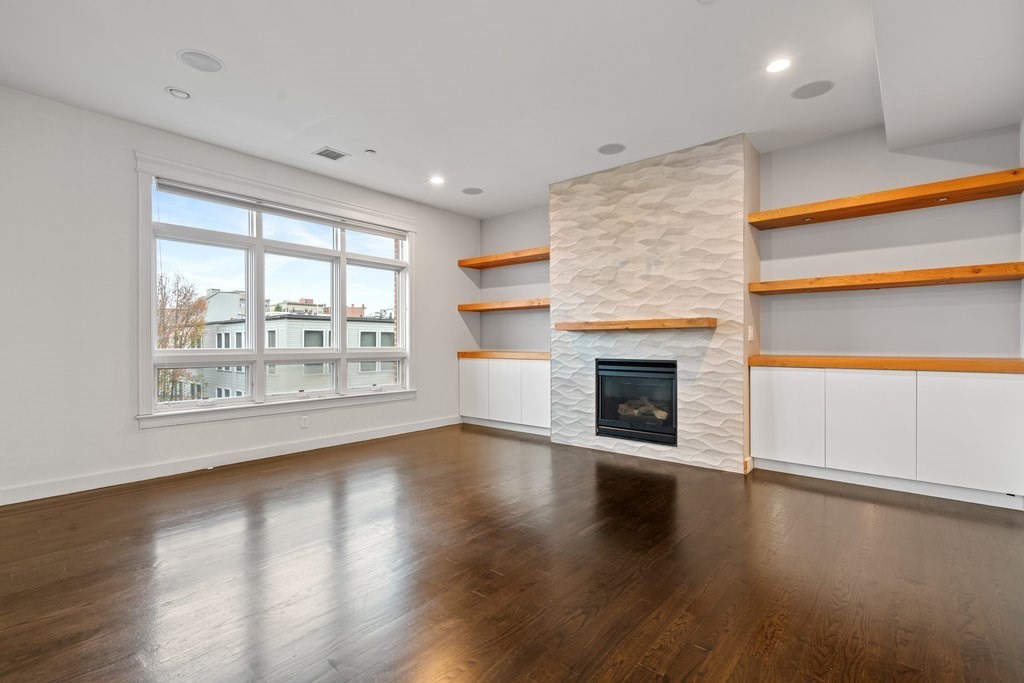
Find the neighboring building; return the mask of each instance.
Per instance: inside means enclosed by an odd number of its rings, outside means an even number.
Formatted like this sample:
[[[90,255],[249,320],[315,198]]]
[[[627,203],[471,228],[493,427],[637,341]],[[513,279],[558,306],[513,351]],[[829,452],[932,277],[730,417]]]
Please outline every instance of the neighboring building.
[[[245,291],[224,291],[217,289],[208,289],[205,297],[207,305],[206,320],[218,320],[245,319],[247,301]]]
[[[266,305],[266,348],[323,348],[333,345],[329,306],[315,303],[311,298]],[[202,348],[246,348],[249,342],[245,337],[245,292],[208,290],[206,322]],[[329,389],[332,385],[331,366],[321,363],[267,365],[267,390],[269,395]],[[395,347],[395,321],[383,311],[376,317],[367,317],[364,305],[347,307],[347,344],[353,348]],[[249,394],[250,385],[246,366],[223,366],[201,370],[201,377],[190,380],[188,396],[211,398],[243,397]],[[397,383],[395,362],[355,361],[349,364],[349,388],[356,388]]]
[[[289,313],[309,315],[318,315],[325,314],[329,315],[331,311],[328,305],[315,303],[312,299],[301,298],[296,301],[285,300],[268,307],[266,312],[283,313]]]

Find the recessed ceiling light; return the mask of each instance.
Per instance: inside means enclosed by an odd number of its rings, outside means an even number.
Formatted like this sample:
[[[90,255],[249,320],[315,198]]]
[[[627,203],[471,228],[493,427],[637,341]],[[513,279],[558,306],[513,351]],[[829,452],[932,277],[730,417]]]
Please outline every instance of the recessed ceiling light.
[[[780,58],[769,63],[765,69],[770,73],[775,73],[783,71],[787,69],[791,66],[791,60],[787,58]]]
[[[602,154],[609,155],[619,154],[626,149],[625,145],[618,143],[611,143],[600,146],[597,151]]]
[[[824,80],[807,83],[795,89],[791,94],[794,99],[805,100],[821,96],[831,91],[835,86],[835,82]]]
[[[187,91],[183,89],[174,87],[166,87],[164,91],[176,98],[186,100],[190,98],[191,94]]]
[[[439,186],[444,185],[445,181],[444,177],[439,175],[434,175],[430,177],[429,181],[432,185]]]
[[[216,57],[208,53],[199,50],[189,49],[184,50],[180,50],[177,54],[180,60],[191,67],[204,72],[220,72],[223,68],[223,62]]]
[[[378,152],[374,149],[366,149],[365,148],[364,153],[371,156],[376,154]]]
[[[484,191],[483,189],[476,187],[467,187],[462,190],[462,193],[468,195],[481,195]]]

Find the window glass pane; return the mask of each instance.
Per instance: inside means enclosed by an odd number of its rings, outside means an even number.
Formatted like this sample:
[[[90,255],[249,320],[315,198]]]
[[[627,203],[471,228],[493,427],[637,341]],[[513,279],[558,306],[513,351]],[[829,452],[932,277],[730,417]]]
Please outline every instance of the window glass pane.
[[[230,348],[231,334],[244,332],[245,324],[246,251],[242,250],[160,239],[156,241],[156,304],[157,334],[155,345],[159,349],[214,348]]]
[[[327,225],[286,217],[268,213],[263,213],[263,237],[269,239],[331,249],[335,248],[334,234],[336,229]]]
[[[248,210],[229,205],[159,190],[153,190],[153,220],[159,222],[245,235],[250,235],[250,215]]]
[[[276,337],[277,333],[276,330],[267,330],[267,348],[276,348]]]
[[[395,333],[401,321],[394,319],[398,303],[399,274],[393,271],[361,266],[348,265],[346,269],[348,301],[352,302],[347,309],[348,347],[355,348],[362,346],[362,331],[373,333],[375,347],[377,333]]]
[[[361,373],[376,372],[377,370],[377,361],[363,361],[358,364],[360,374]]]
[[[166,405],[187,401],[250,396],[248,366],[233,367],[227,368],[208,367],[200,368],[157,368],[156,397],[158,403]]]
[[[404,240],[361,232],[353,229],[345,229],[345,246],[347,253],[360,254],[393,259],[404,260]]]
[[[333,375],[334,365],[330,363],[302,363],[284,364],[267,365],[267,392],[271,395],[275,395],[314,392],[318,393],[332,391],[334,386],[334,380]]]
[[[359,331],[359,347],[376,347],[376,343],[377,333],[374,331]]]
[[[364,361],[349,361],[348,366],[348,389],[363,389],[368,388],[401,385],[401,361],[378,361],[374,362]],[[368,369],[370,365],[374,366],[372,371],[363,371],[364,366]]]
[[[275,348],[300,348],[306,346],[324,347],[330,344],[329,332],[331,327],[332,301],[332,266],[331,262],[272,254],[266,254],[265,261],[266,322],[267,328],[276,330]]]
[[[381,332],[380,337],[380,347],[395,347],[395,333],[388,331],[386,332]]]

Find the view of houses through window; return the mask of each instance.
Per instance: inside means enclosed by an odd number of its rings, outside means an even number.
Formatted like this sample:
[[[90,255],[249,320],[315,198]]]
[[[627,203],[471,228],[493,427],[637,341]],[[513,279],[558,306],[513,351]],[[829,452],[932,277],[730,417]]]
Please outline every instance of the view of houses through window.
[[[402,384],[403,358],[394,354],[400,333],[405,244],[402,238],[359,231],[343,225],[314,221],[157,187],[153,193],[155,341],[154,357],[156,405],[215,402],[244,402],[291,395],[321,395]],[[263,290],[263,302],[251,307],[250,292]],[[341,291],[349,302],[343,309],[334,304]],[[374,359],[374,349],[393,352]],[[338,386],[340,373],[348,378],[344,388]],[[260,326],[249,317],[254,313],[260,315]],[[344,344],[338,344],[337,333],[343,334]],[[255,373],[261,360],[262,377]]]

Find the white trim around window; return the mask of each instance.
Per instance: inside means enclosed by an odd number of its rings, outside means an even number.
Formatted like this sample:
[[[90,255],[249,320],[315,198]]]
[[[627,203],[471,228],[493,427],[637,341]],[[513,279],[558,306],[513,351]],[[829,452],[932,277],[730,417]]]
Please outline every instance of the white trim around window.
[[[137,153],[140,238],[139,259],[139,426],[155,427],[414,398],[409,363],[413,234],[410,220],[316,196]],[[244,330],[227,332],[234,343],[240,333],[244,340],[260,340],[258,345],[246,342],[250,348],[225,347],[156,349],[157,329],[156,312],[157,240],[239,249],[245,253],[246,273]],[[277,348],[268,347],[265,321],[264,252],[317,260],[332,263],[331,319],[325,339],[329,346],[312,348],[282,348],[280,331],[276,336]],[[399,274],[396,310],[395,348],[346,349],[346,268],[349,264],[394,271]],[[158,184],[168,192],[249,210],[249,235],[154,221],[152,203],[153,191]],[[211,370],[242,367],[244,372],[235,374],[246,384],[244,391],[236,383],[230,397],[178,400],[177,391],[160,403],[157,396],[157,373],[162,369]],[[335,228],[335,249],[262,239],[262,215],[267,210]],[[330,364],[333,381],[331,390],[268,395],[266,366],[290,363]],[[401,360],[403,383],[394,387],[348,389],[348,363],[361,360]],[[404,241],[401,260],[345,252],[346,230]]]

